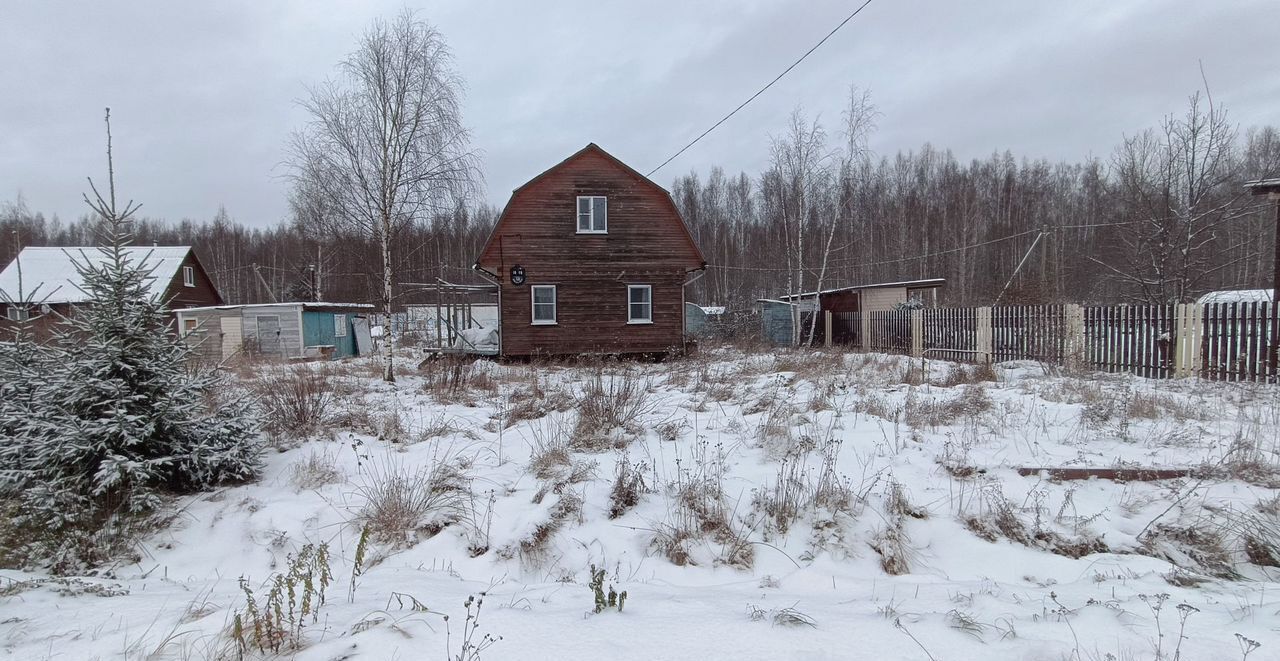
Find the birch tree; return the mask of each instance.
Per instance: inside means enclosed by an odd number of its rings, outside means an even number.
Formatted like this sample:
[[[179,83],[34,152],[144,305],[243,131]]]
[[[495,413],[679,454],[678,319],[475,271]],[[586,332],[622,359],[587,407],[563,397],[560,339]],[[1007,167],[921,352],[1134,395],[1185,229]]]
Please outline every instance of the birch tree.
[[[875,121],[878,114],[868,92],[855,86],[850,86],[849,101],[843,115],[842,136],[845,142],[843,151],[838,154],[838,200],[833,200],[825,221],[826,235],[821,256],[820,266],[816,279],[814,300],[815,312],[811,317],[807,343],[813,345],[818,314],[820,295],[827,277],[835,237],[842,221],[847,221],[853,213],[856,190],[859,185],[856,179],[860,173],[865,173],[870,156],[868,137],[875,127]]]
[[[803,293],[806,267],[806,237],[810,229],[809,217],[830,177],[830,157],[826,143],[826,132],[818,121],[809,122],[798,108],[791,114],[786,133],[771,140],[772,186],[768,186],[774,197],[774,207],[781,220],[785,249],[787,292],[798,295]],[[793,311],[792,344],[799,344],[801,338],[800,317]],[[796,303],[801,303],[801,297],[797,296]]]
[[[391,324],[394,296],[393,245],[407,227],[435,213],[453,209],[473,191],[478,178],[475,155],[461,117],[462,82],[454,70],[451,54],[439,32],[408,9],[392,21],[376,20],[360,39],[356,50],[339,64],[337,77],[313,89],[302,104],[312,118],[291,140],[290,165],[296,188],[323,199],[333,212],[314,216],[325,230],[353,232],[374,240],[380,247],[382,271],[381,304],[388,323],[383,336],[383,378],[394,382]]]
[[[1216,274],[1249,257],[1249,238],[1234,239],[1228,225],[1248,212],[1241,206],[1241,162],[1237,155],[1237,128],[1227,121],[1226,114],[1198,92],[1191,97],[1184,115],[1166,117],[1159,130],[1148,130],[1126,139],[1113,158],[1118,221],[1116,257],[1114,261],[1094,259],[1123,284],[1133,299],[1150,304],[1186,302],[1206,289]]]

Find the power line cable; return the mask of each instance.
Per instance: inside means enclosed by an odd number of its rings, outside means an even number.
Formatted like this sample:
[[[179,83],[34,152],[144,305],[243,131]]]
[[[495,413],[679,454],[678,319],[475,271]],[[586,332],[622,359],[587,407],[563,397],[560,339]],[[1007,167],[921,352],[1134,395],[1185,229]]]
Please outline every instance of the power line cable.
[[[870,4],[872,0],[866,0],[862,4],[812,47],[771,81],[702,133],[644,176],[649,177],[668,164],[726,121],[776,83],[802,62],[838,31],[848,23]]]

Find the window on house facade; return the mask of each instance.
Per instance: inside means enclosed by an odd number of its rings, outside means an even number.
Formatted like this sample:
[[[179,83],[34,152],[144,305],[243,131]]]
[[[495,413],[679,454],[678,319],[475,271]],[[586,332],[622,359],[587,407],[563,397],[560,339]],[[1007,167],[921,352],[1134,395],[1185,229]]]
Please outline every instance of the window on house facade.
[[[643,324],[652,323],[652,289],[650,285],[628,285],[628,324]]]
[[[533,285],[531,289],[532,313],[531,323],[535,325],[553,325],[557,323],[557,300],[556,285]]]
[[[198,320],[194,319],[184,319],[183,324],[183,336],[189,335],[197,330],[198,324]]]
[[[334,314],[334,331],[335,337],[345,337],[347,334],[347,316],[344,314]]]
[[[191,266],[182,266],[183,280],[184,287],[194,287],[195,283],[194,268]]]
[[[24,306],[8,306],[6,313],[8,319],[12,321],[24,321],[30,319],[30,310]]]
[[[607,200],[605,196],[577,196],[577,233],[607,233]]]

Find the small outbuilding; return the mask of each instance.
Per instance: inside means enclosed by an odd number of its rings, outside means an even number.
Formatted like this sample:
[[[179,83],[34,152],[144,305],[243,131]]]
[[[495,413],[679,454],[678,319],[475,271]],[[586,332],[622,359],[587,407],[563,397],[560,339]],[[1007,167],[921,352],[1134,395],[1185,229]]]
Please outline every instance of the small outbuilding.
[[[902,305],[918,303],[919,307],[934,307],[937,303],[937,292],[945,283],[945,279],[933,278],[842,287],[813,292],[780,296],[779,300],[790,303],[807,302],[811,307],[814,297],[818,299],[819,312],[869,312],[893,310]]]
[[[176,311],[178,326],[185,341],[200,357],[215,361],[225,360],[241,353],[285,360],[316,358],[342,358],[373,353],[369,321],[374,306],[367,304],[313,302],[286,303],[219,306],[180,309]]]
[[[799,321],[802,336],[807,337],[811,316],[816,313],[820,316],[813,326],[816,341],[825,341],[825,324],[822,316],[829,312],[833,315],[832,334],[833,343],[848,343],[854,341],[858,333],[857,316],[864,313],[882,312],[910,307],[935,307],[937,303],[937,292],[946,282],[941,278],[936,278],[841,287],[799,294],[789,294],[773,299],[761,299],[758,303],[761,307],[764,337],[775,344],[792,344],[794,336],[792,327]]]

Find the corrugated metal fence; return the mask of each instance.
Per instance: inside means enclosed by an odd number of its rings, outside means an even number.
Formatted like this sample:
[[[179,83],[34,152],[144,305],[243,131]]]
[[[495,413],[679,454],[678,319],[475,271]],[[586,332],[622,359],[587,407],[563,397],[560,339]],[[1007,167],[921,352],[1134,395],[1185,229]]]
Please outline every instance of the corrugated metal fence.
[[[873,350],[972,362],[994,362],[1028,359],[1076,368],[1129,373],[1155,378],[1196,375],[1217,380],[1278,382],[1280,375],[1277,347],[1280,342],[1280,309],[1268,302],[1093,307],[1068,305],[944,308],[856,313],[827,313],[825,337],[834,338],[831,343]]]

